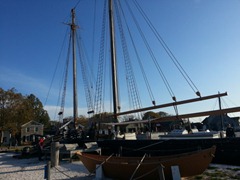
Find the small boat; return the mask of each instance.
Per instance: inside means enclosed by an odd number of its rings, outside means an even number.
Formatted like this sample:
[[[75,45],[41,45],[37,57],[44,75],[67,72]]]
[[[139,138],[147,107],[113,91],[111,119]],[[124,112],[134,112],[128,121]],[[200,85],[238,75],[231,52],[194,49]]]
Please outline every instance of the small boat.
[[[211,148],[176,155],[166,156],[159,156],[147,157],[146,153],[143,157],[119,157],[111,155],[112,156],[104,156],[93,154],[86,153],[82,152],[78,154],[81,160],[90,173],[94,173],[100,164],[102,166],[103,172],[106,177],[116,179],[160,179],[159,171],[161,171],[161,166],[163,169],[165,179],[172,179],[171,170],[171,166],[178,166],[181,177],[188,177],[198,175],[203,173],[207,168],[211,162],[214,156],[216,150],[216,146],[212,146]]]

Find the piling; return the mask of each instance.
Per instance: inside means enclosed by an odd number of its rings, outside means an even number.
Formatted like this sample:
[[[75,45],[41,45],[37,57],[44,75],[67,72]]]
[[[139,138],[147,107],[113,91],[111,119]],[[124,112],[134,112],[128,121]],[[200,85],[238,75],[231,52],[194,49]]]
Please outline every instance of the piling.
[[[54,167],[59,165],[59,142],[52,142],[51,145],[51,166]]]

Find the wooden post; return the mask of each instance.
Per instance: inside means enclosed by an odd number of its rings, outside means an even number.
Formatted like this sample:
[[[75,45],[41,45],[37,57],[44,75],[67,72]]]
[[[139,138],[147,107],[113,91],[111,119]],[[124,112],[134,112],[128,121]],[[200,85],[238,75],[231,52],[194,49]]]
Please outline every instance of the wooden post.
[[[49,160],[47,166],[48,167],[48,171],[47,180],[50,180],[51,174],[51,162]]]
[[[54,167],[59,165],[59,142],[52,142],[51,145],[51,166]]]
[[[47,164],[44,168],[44,179],[50,180],[51,167],[51,163],[49,160]]]

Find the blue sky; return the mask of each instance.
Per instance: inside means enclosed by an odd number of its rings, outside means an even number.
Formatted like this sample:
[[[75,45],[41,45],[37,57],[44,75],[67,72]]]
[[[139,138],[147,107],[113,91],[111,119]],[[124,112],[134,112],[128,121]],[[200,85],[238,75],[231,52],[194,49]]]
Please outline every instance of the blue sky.
[[[55,68],[58,61],[64,39],[68,26],[64,24],[70,21],[70,10],[77,4],[76,11],[77,21],[82,39],[85,44],[89,58],[94,57],[89,62],[93,67],[97,67],[98,52],[93,53],[91,47],[93,27],[93,13],[94,5],[93,0],[73,0],[69,1],[63,0],[54,0],[50,1],[44,0],[39,1],[25,0],[21,1],[15,0],[0,0],[0,87],[6,90],[15,87],[21,94],[34,94],[43,102],[52,119],[57,117],[53,114],[58,111],[56,108],[59,90],[59,81],[61,74],[55,78],[46,103],[45,103],[48,93]],[[240,73],[239,69],[240,65],[240,0],[213,0],[209,1],[205,0],[152,0],[148,1],[142,0],[138,0],[140,5],[195,84],[203,96],[208,95],[215,94],[219,92],[228,92],[228,96],[223,98],[225,108],[240,105],[240,85],[239,81]],[[162,65],[164,71],[178,100],[182,100],[196,97],[180,76],[180,74],[172,67],[171,63],[167,58],[159,44],[153,40],[151,33],[145,24],[141,26],[143,30],[148,36],[148,40],[153,44],[152,47]],[[171,99],[161,81],[155,78],[155,72],[152,71],[149,80],[152,85],[157,104],[172,102]],[[197,112],[203,110],[210,110],[217,109],[216,100],[179,107],[179,113]],[[86,106],[84,92],[81,81],[79,79],[79,114],[86,114]],[[141,80],[137,80],[141,95],[142,107],[151,106],[147,93],[144,90],[143,85]],[[69,84],[66,102],[66,115],[71,115],[72,111],[71,88]],[[140,55],[145,59],[149,58],[139,38],[136,43],[142,48]],[[127,105],[126,94],[120,94],[122,106],[122,110],[127,110]],[[146,70],[151,71],[151,63],[146,61]],[[100,27],[96,27],[96,37],[100,37]],[[102,5],[102,1],[98,0],[98,14]],[[174,114],[173,108],[162,110]],[[95,40],[96,51],[99,47],[99,40]],[[95,20],[101,25],[100,14]],[[134,10],[140,23],[144,23]],[[135,77],[141,76],[137,71]],[[237,112],[232,115],[238,115]]]

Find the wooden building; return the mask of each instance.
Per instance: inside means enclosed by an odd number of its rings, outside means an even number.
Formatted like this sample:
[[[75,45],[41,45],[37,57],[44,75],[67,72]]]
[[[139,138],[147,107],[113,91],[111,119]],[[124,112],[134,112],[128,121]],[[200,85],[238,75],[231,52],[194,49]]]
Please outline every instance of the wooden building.
[[[21,143],[24,144],[28,144],[36,142],[38,137],[44,136],[43,135],[44,125],[35,121],[32,120],[27,123],[23,124],[21,127]]]

